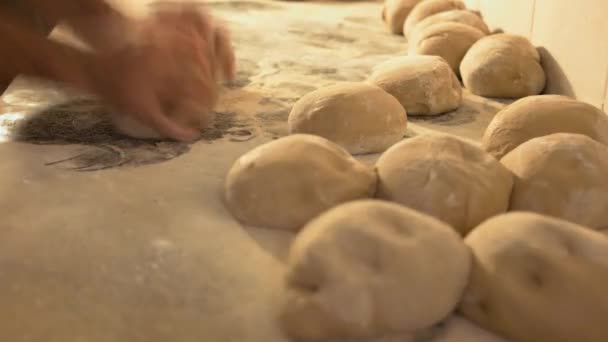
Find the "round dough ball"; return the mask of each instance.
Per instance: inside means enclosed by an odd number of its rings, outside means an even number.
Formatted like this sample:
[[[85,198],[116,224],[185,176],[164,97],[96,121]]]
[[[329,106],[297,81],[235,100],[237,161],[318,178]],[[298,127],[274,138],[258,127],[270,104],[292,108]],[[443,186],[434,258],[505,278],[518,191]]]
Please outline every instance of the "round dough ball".
[[[475,145],[460,138],[444,134],[429,134],[415,137],[401,142],[388,149],[375,164],[379,177],[376,197],[399,203],[437,218],[451,225],[459,232],[464,235],[484,220],[508,210],[509,199],[513,185],[513,176],[500,162]]]
[[[293,107],[288,119],[289,134],[299,133],[319,135],[338,144],[351,153],[357,154],[381,152],[400,140],[404,137],[407,127],[407,117],[406,112],[397,99],[375,85],[364,83],[344,83],[319,89],[308,94],[299,99]]]
[[[438,330],[427,342],[510,342],[501,336],[500,336],[480,327],[468,320],[458,315],[453,315],[447,320],[441,323]]]
[[[326,210],[340,203],[356,199],[371,197],[375,191],[377,176],[373,170],[359,162],[339,146],[321,137],[302,134],[297,134],[278,139],[255,148],[238,159],[229,171],[225,183],[225,201],[230,212],[239,220],[248,225],[297,231],[309,220]]]
[[[209,127],[215,118],[215,114],[212,109],[216,102],[216,98],[208,104],[198,103],[194,101],[185,100],[177,104],[173,109],[169,111],[169,117],[176,122],[181,125],[195,129],[203,130]],[[135,118],[129,115],[117,114],[110,117],[115,129],[122,134],[130,137],[142,139],[162,139],[166,137],[155,129],[140,122]]]
[[[460,106],[462,99],[462,88],[456,76],[448,64],[441,57],[433,56],[404,56],[391,59],[375,67],[368,81],[382,88],[387,92],[396,97],[409,115],[439,115],[456,109]]]
[[[527,97],[514,102],[497,113],[487,128],[482,139],[482,148],[499,159],[521,144],[533,138],[556,133],[573,133],[584,134],[601,143],[608,144],[608,116],[600,110],[591,105],[573,99],[565,96],[555,95],[541,95]]]
[[[457,10],[452,10],[438,13],[428,17],[416,24],[411,35],[414,36],[420,31],[438,23],[442,23],[451,22],[463,24],[476,28],[486,35],[490,33],[490,31],[487,25],[484,21],[479,13],[468,9],[461,9]]]
[[[405,36],[409,38],[416,25],[424,19],[441,12],[455,10],[465,9],[466,7],[462,1],[458,0],[423,0],[420,4],[416,5],[404,22],[404,26],[403,31]]]
[[[561,342],[579,341],[598,342],[608,341],[608,326],[606,322],[608,311],[608,239],[599,233],[568,222],[532,213],[510,213],[490,219],[474,230],[464,241],[472,249],[474,256],[473,268],[470,284],[463,298],[460,310],[467,317],[481,326],[499,333],[515,341],[528,342],[538,342],[542,341]]]
[[[282,327],[293,337],[312,339],[339,337],[367,337],[384,334],[415,331],[430,327],[447,317],[457,304],[467,283],[470,267],[470,254],[460,237],[448,226],[433,218],[396,204],[375,200],[362,200],[344,204],[330,210],[310,222],[296,238],[291,248],[288,262],[286,299],[281,316]]]
[[[454,22],[436,23],[435,24],[423,29],[412,35],[408,49],[408,54],[413,55],[428,55],[439,56],[446,60],[455,73],[459,75],[459,67],[464,56],[474,43],[485,36],[483,32],[471,26]]]
[[[540,56],[535,48],[525,37],[509,34],[497,34],[483,37],[471,47],[462,60],[460,67],[460,71],[464,85],[474,94],[485,97],[506,98],[519,98],[527,96],[540,94],[544,88],[546,80],[545,73],[540,63]]]
[[[389,28],[392,33],[397,34],[403,34],[403,27],[405,20],[409,14],[418,3],[423,0],[385,0],[382,10],[382,18]]]
[[[516,176],[510,203],[510,211],[530,211],[560,218],[593,228],[599,229],[608,225],[608,147],[580,134],[558,133],[529,140],[516,148],[500,160]]]

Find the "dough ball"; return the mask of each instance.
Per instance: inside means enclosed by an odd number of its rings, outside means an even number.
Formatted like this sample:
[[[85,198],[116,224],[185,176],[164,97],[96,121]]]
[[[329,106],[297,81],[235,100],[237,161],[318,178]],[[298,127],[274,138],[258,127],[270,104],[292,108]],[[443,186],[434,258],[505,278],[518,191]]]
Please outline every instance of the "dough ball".
[[[344,83],[319,89],[304,96],[294,105],[288,119],[289,132],[319,135],[338,144],[351,153],[357,154],[381,152],[400,140],[404,137],[407,126],[407,117],[406,112],[397,99],[375,85],[364,83]]]
[[[509,199],[513,184],[513,176],[500,162],[475,145],[460,138],[445,134],[429,134],[415,137],[401,142],[388,149],[379,159],[376,164],[379,179],[377,193],[378,198],[394,201],[437,218],[451,225],[459,232],[464,235],[484,220],[508,210]]]
[[[199,103],[195,101],[188,100],[184,100],[177,104],[173,109],[169,109],[169,117],[180,125],[200,130],[202,131],[210,126],[215,118],[215,114],[212,109],[216,102],[216,98],[209,103]],[[112,123],[117,131],[122,134],[130,137],[142,139],[162,139],[166,137],[155,129],[140,122],[135,118],[129,115],[116,114],[111,116]]]
[[[510,204],[510,211],[529,211],[557,217],[596,229],[608,226],[608,147],[580,134],[558,133],[529,140],[508,153],[501,161],[516,177]]]
[[[409,38],[416,25],[424,19],[441,12],[455,10],[465,9],[466,7],[462,1],[458,0],[423,0],[420,4],[416,5],[404,22],[404,26],[403,31],[405,36]]]
[[[540,94],[544,88],[546,79],[544,71],[541,65],[540,56],[535,48],[525,37],[509,34],[497,34],[483,37],[473,45],[466,54],[460,66],[460,71],[464,85],[473,93],[480,96],[500,98],[519,98],[527,96]]]
[[[584,134],[601,143],[608,144],[608,116],[600,110],[591,105],[561,95],[540,95],[527,97],[514,102],[497,113],[487,128],[482,139],[482,147],[497,158],[501,158],[516,147],[533,138],[556,133],[573,133]]]
[[[225,183],[225,201],[230,212],[239,220],[248,225],[297,231],[309,220],[326,210],[340,203],[356,199],[371,197],[375,191],[377,177],[373,170],[359,162],[339,146],[321,137],[302,134],[297,134],[278,139],[255,148],[238,159],[229,171]]]
[[[527,342],[572,342],[576,341],[597,342],[608,341],[608,327],[606,320],[608,311],[608,239],[599,233],[568,222],[532,213],[509,213],[487,221],[473,231],[464,241],[472,249],[474,256],[473,268],[470,284],[462,300],[461,311],[464,315],[481,326],[509,337],[514,341]]]
[[[462,88],[455,74],[445,60],[436,56],[405,56],[391,59],[375,67],[373,72],[367,81],[382,88],[387,92],[396,97],[409,115],[437,115],[457,109],[460,105],[462,100]]]
[[[460,65],[463,58],[472,45],[486,35],[483,32],[471,26],[459,23],[451,22],[444,23],[438,23],[425,28],[412,35],[408,48],[408,54],[413,55],[430,55],[439,56],[446,60],[454,72],[458,75]]]
[[[432,338],[428,339],[428,342],[510,342],[507,339],[480,327],[468,320],[458,315],[452,315],[451,317],[440,325],[437,333]]]
[[[490,31],[487,25],[482,18],[479,13],[471,10],[461,9],[457,10],[453,10],[437,13],[422,20],[415,26],[411,36],[416,36],[416,33],[438,23],[442,23],[451,22],[464,24],[478,29],[486,35],[490,33]]]
[[[403,34],[403,26],[406,18],[413,9],[421,0],[385,0],[382,10],[382,17],[384,21],[387,25],[391,32],[395,34]]]
[[[343,204],[324,213],[306,225],[291,247],[286,278],[287,294],[281,317],[282,326],[293,337],[315,339],[338,337],[365,337],[387,333],[410,332],[431,327],[448,316],[457,304],[467,283],[470,267],[470,254],[459,236],[448,226],[433,218],[396,204],[375,200],[362,200]]]

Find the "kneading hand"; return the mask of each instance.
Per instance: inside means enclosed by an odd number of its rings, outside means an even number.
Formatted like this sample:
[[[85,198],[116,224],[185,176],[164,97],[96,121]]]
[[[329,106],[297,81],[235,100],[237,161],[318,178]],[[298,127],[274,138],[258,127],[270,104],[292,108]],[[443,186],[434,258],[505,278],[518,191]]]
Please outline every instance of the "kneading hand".
[[[217,101],[219,80],[233,78],[235,70],[234,56],[227,30],[203,9],[192,6],[180,4],[169,6],[160,6],[146,19],[128,24],[124,37],[124,44],[110,50],[98,50],[92,61],[91,74],[87,81],[88,88],[100,96],[116,109],[133,116],[139,122],[154,129],[164,136],[181,140],[191,140],[197,138],[200,133],[200,127],[189,127],[183,123],[204,120],[201,115],[210,114]],[[172,117],[172,111],[183,102],[195,102],[199,112],[187,113],[193,116],[192,120]]]

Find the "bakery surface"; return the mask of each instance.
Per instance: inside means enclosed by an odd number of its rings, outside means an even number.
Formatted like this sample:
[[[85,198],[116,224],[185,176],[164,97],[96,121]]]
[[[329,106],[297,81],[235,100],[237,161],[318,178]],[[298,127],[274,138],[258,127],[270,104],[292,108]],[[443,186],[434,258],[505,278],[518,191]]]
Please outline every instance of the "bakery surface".
[[[238,79],[224,89],[215,124],[194,144],[127,139],[114,131],[103,108],[95,100],[71,92],[56,85],[30,79],[18,78],[0,100],[0,337],[3,341],[89,342],[232,341],[278,342],[290,340],[280,332],[276,319],[281,298],[284,261],[293,234],[283,231],[244,227],[235,221],[224,207],[221,197],[224,175],[237,158],[254,147],[287,134],[287,117],[294,102],[303,95],[320,87],[344,81],[362,81],[370,75],[372,67],[394,56],[406,54],[407,48],[402,37],[391,35],[380,19],[381,2],[310,3],[250,0],[209,2],[215,13],[227,21],[232,32],[238,60]],[[410,117],[406,139],[431,130],[448,133],[478,141],[493,115],[508,102],[475,97],[464,90],[464,103],[458,111],[427,118]],[[365,155],[357,158],[371,164],[379,155]],[[54,32],[56,39],[69,39],[60,31]],[[142,1],[133,7],[143,10],[147,4]],[[394,341],[409,341],[409,337],[396,337]]]

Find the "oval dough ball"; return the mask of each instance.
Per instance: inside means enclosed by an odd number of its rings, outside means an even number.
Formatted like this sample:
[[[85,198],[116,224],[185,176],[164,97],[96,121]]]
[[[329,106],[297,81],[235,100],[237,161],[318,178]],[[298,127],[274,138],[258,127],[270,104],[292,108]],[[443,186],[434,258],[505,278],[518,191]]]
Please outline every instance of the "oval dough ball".
[[[608,147],[580,134],[559,133],[532,139],[516,148],[500,160],[516,177],[510,204],[510,211],[530,211],[560,218],[593,228],[599,229],[608,226]]]
[[[308,94],[299,99],[293,107],[288,119],[289,134],[299,133],[319,135],[338,144],[351,153],[357,154],[381,152],[400,140],[404,137],[407,127],[407,117],[406,112],[397,99],[375,85],[363,83],[344,83],[319,89]]]
[[[490,31],[487,25],[478,13],[470,10],[463,9],[459,10],[452,10],[438,13],[428,17],[419,22],[414,28],[413,32],[411,34],[412,37],[416,36],[418,32],[431,26],[440,23],[452,22],[464,24],[478,29],[486,35],[490,33]]]
[[[464,241],[472,249],[474,256],[473,268],[470,284],[463,298],[460,310],[464,315],[481,326],[509,337],[514,341],[529,342],[549,341],[554,342],[566,342],[575,341],[598,342],[608,341],[608,327],[606,320],[608,311],[608,239],[601,234],[568,222],[532,213],[510,213],[490,219],[474,230]]]
[[[238,159],[229,171],[225,183],[225,201],[230,212],[239,220],[248,225],[290,230],[298,230],[311,219],[326,210],[340,203],[356,199],[371,197],[375,191],[377,177],[373,170],[359,162],[339,146],[321,137],[302,134],[297,134],[278,139],[255,148]]]
[[[487,128],[482,139],[482,147],[497,158],[501,158],[506,154],[521,144],[533,138],[556,133],[573,133],[584,134],[595,140],[604,144],[608,144],[608,116],[600,110],[591,105],[573,99],[565,96],[555,95],[540,95],[527,97],[514,102],[497,113]]]
[[[382,88],[387,92],[396,97],[409,115],[439,115],[456,109],[460,106],[462,99],[462,88],[456,76],[445,60],[436,56],[405,56],[391,59],[375,67],[368,81]]]
[[[385,0],[382,10],[382,17],[392,33],[397,34],[403,34],[403,27],[405,20],[409,14],[413,9],[421,0]]]
[[[413,34],[408,45],[408,54],[413,55],[428,55],[439,56],[446,60],[454,72],[458,75],[460,65],[463,58],[472,45],[486,35],[483,32],[471,26],[459,23],[451,22],[445,23],[439,23],[432,25]]]
[[[458,0],[423,0],[420,4],[416,5],[404,22],[404,26],[403,31],[405,36],[409,38],[415,27],[419,22],[426,18],[441,12],[455,10],[465,9],[466,7],[462,1]]]
[[[383,199],[394,201],[437,218],[451,225],[459,232],[464,235],[485,219],[507,211],[509,204],[509,199],[513,185],[513,176],[500,162],[473,144],[462,139],[445,134],[429,134],[415,137],[401,142],[388,149],[379,159],[376,164],[379,179],[376,197]]]
[[[474,94],[485,97],[506,98],[519,98],[527,96],[540,94],[545,86],[546,79],[544,71],[541,65],[540,56],[535,48],[525,37],[509,34],[497,34],[483,37],[471,47],[464,57],[460,66],[460,72],[465,87]]]
[[[433,218],[396,204],[375,200],[362,200],[343,204],[326,212],[310,222],[296,238],[291,248],[287,268],[287,294],[281,317],[282,327],[293,337],[312,339],[339,337],[369,337],[386,333],[411,332],[430,327],[447,317],[458,303],[467,282],[470,266],[469,252],[459,236],[448,226]]]

